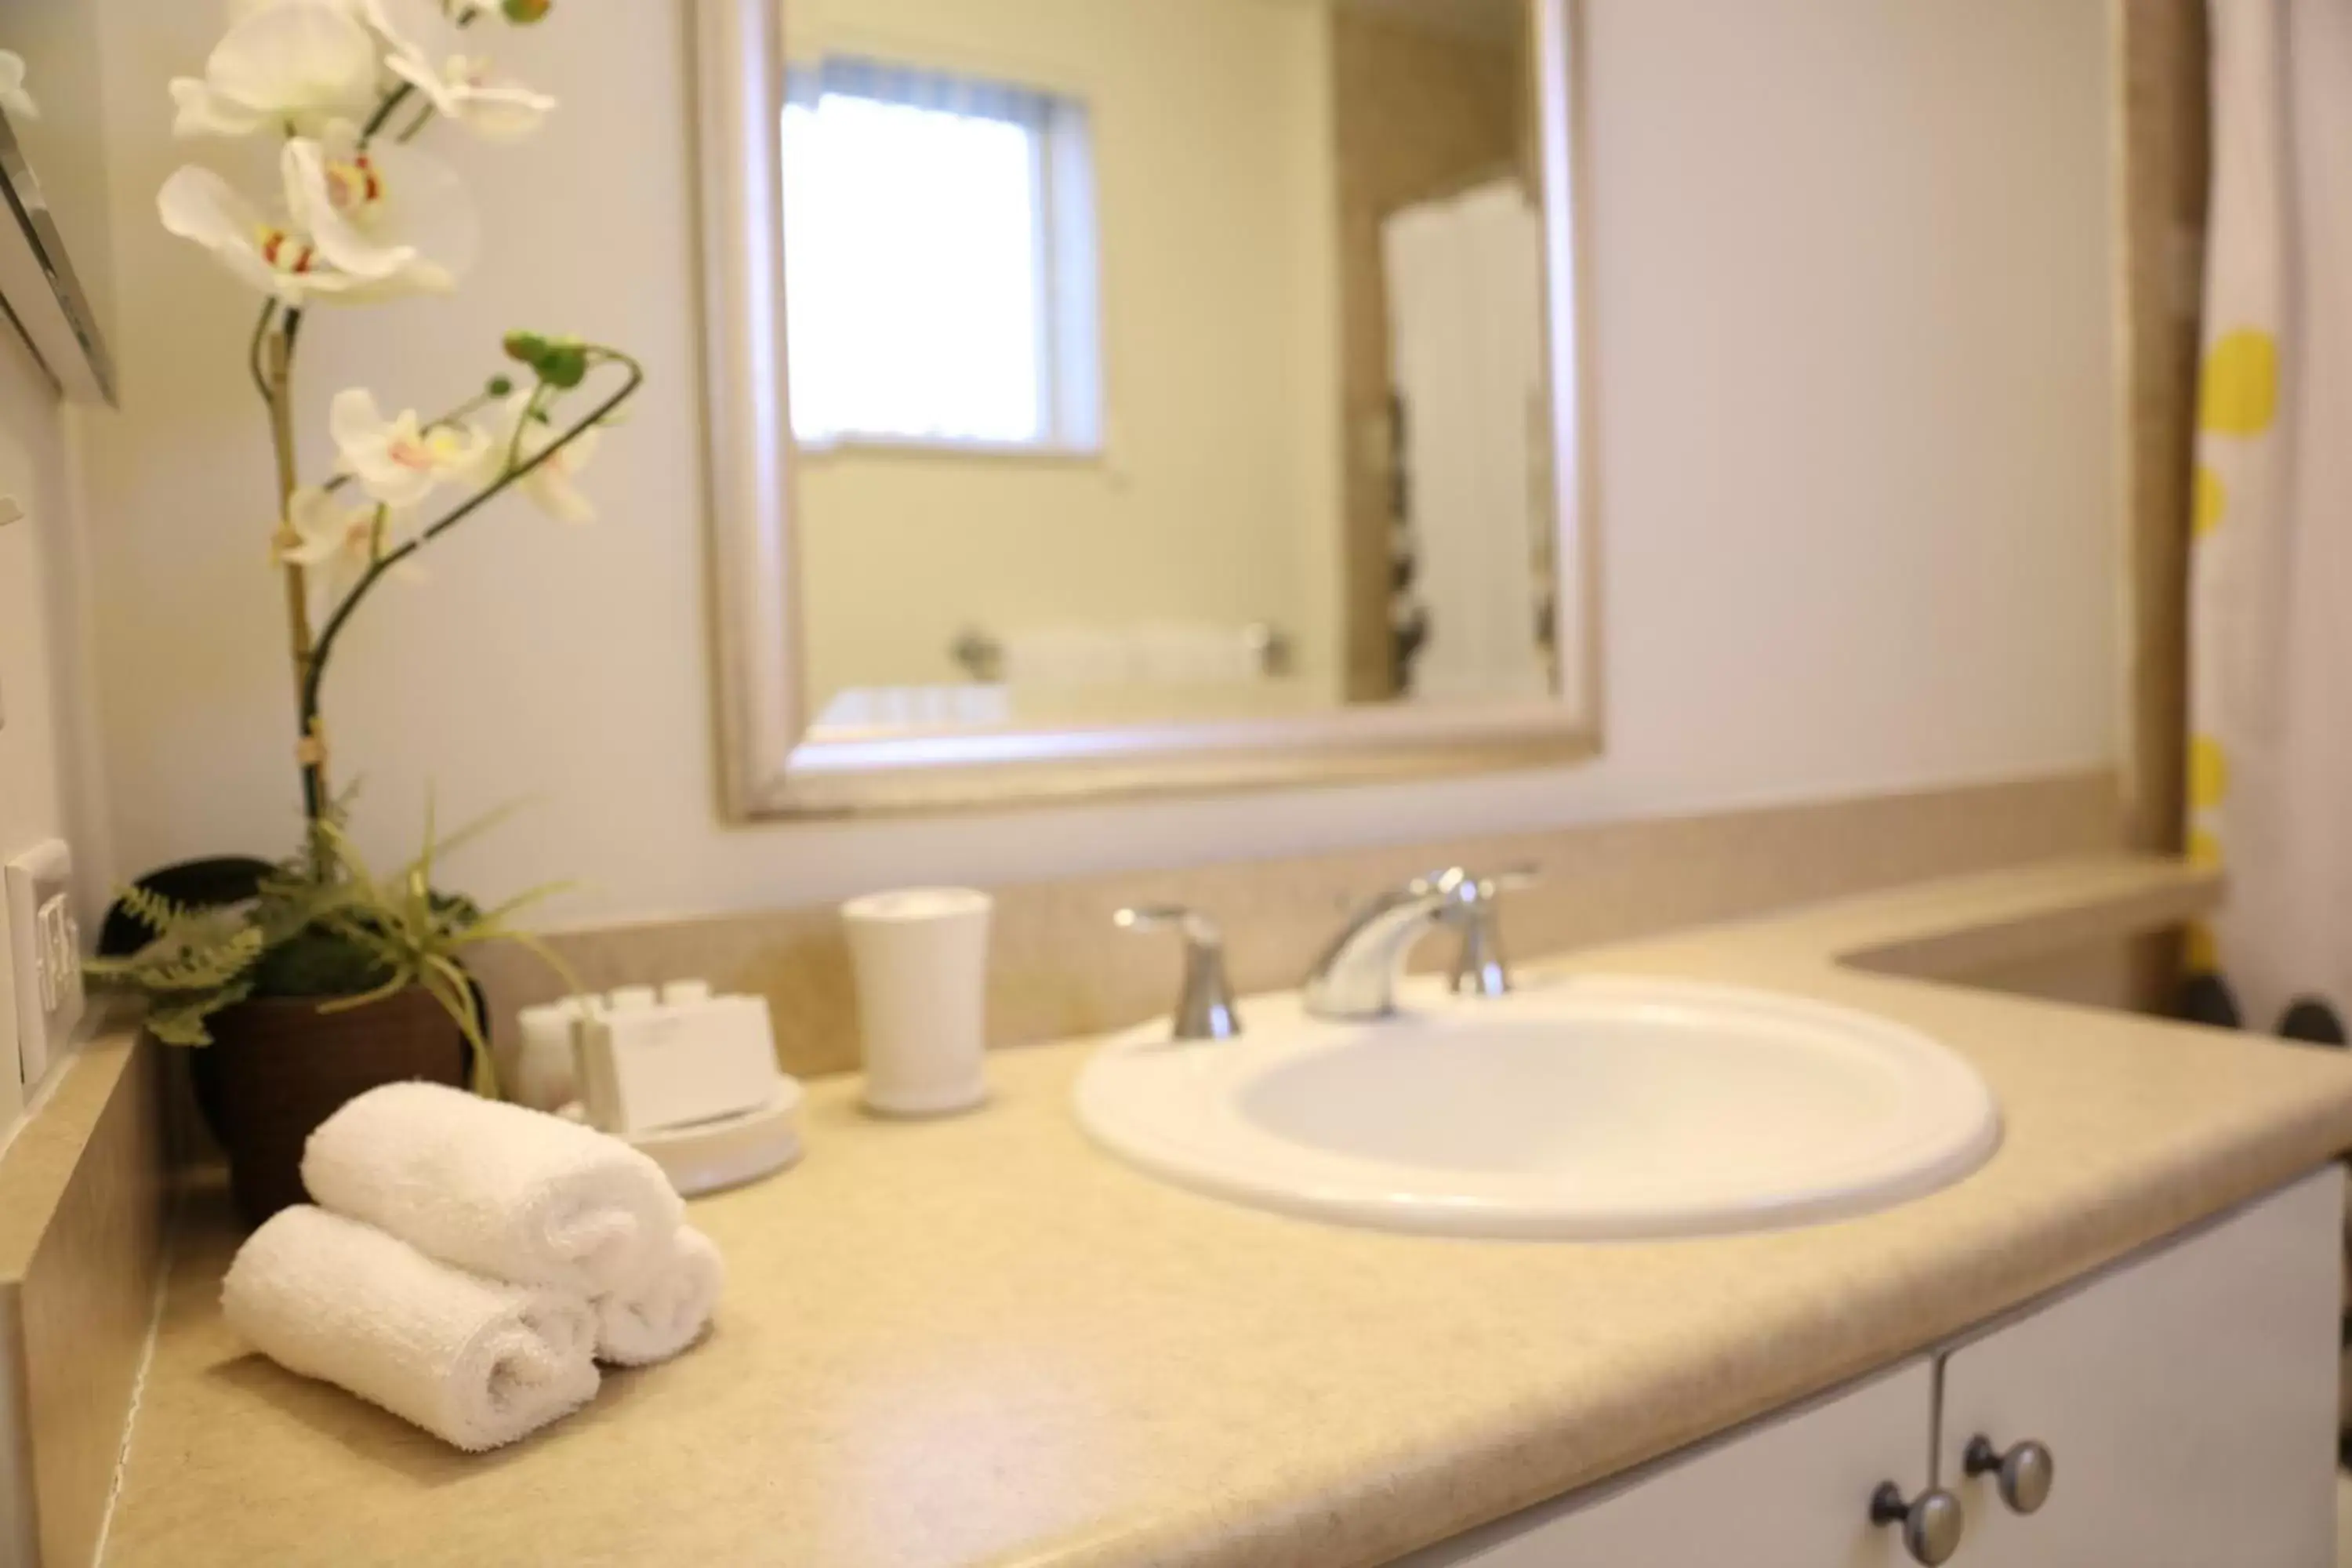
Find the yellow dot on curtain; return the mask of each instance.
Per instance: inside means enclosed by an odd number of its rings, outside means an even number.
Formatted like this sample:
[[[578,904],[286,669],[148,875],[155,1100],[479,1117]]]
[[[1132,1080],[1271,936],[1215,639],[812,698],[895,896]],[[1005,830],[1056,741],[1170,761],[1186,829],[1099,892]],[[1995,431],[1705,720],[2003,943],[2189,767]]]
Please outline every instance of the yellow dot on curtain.
[[[2189,803],[2194,809],[2204,811],[2218,808],[2228,795],[2230,778],[2227,753],[2220,742],[2210,737],[2200,736],[2192,740],[2189,755],[2188,782]]]
[[[2222,850],[2220,839],[2209,831],[2200,829],[2189,832],[2187,842],[2187,858],[2191,866],[2200,868],[2219,868],[2222,863]]]
[[[2217,939],[2210,926],[2200,921],[2191,923],[2186,928],[2183,955],[2184,964],[2189,975],[2214,974],[2221,973],[2221,966]]]
[[[2192,507],[2192,526],[2194,534],[2200,537],[2215,532],[2221,524],[2227,509],[2227,492],[2221,479],[2210,468],[2200,465],[2195,471]]]
[[[2278,353],[2275,338],[2267,331],[2241,328],[2221,337],[2209,352],[2203,370],[2200,426],[2207,433],[2240,437],[2257,436],[2269,429],[2276,416],[2278,398]]]

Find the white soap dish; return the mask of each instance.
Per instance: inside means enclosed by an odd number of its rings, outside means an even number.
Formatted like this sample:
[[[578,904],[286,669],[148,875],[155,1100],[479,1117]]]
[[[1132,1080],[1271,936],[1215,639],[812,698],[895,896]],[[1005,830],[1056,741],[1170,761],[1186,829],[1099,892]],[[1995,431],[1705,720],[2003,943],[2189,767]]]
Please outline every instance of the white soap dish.
[[[805,1093],[797,1080],[782,1076],[770,1102],[754,1110],[686,1127],[634,1132],[620,1136],[659,1163],[681,1196],[697,1196],[740,1185],[781,1171],[798,1162],[803,1151],[801,1114]],[[585,1110],[576,1102],[564,1108],[564,1116],[585,1122]]]

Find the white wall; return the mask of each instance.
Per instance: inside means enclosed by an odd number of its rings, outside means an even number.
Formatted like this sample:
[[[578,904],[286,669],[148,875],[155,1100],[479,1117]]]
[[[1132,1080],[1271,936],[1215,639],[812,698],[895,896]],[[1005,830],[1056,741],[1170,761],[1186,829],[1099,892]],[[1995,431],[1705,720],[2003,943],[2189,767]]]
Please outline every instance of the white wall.
[[[82,640],[78,480],[66,416],[50,384],[13,330],[0,324],[0,493],[23,509],[21,520],[0,527],[0,859],[50,838],[64,837],[75,847],[77,879],[86,915],[101,907],[110,875],[105,807],[95,766],[95,727]]]
[[[1337,671],[1330,601],[1338,573],[1337,269],[1328,24],[1319,10],[1244,0],[838,0],[793,10],[794,55],[864,54],[1053,90],[1087,105],[1096,168],[1109,443],[1099,459],[847,447],[807,461],[799,483],[802,567],[812,588],[803,630],[814,710],[845,687],[958,680],[949,647],[961,631],[1174,619],[1234,626],[1265,620],[1287,628],[1326,686]]]
[[[550,913],[564,920],[787,904],[909,879],[1004,879],[1837,795],[2109,765],[2116,754],[2117,563],[2107,281],[2104,0],[1590,0],[1587,67],[1609,754],[1585,769],[1480,780],[875,825],[727,828],[715,819],[698,482],[693,239],[682,0],[560,6],[532,67],[568,103],[560,139],[468,154],[497,259],[458,300],[315,323],[305,389],[316,404],[364,365],[390,395],[425,402],[467,384],[500,328],[526,321],[632,344],[649,361],[658,394],[610,442],[594,477],[605,520],[571,533],[518,508],[488,516],[436,559],[432,584],[392,600],[353,642],[331,693],[339,759],[369,778],[365,826],[384,846],[410,837],[430,779],[448,816],[530,795],[541,802],[468,858],[482,891],[570,875],[591,889]],[[94,435],[91,472],[102,531],[109,743],[124,865],[289,842],[295,801],[274,583],[260,567],[267,481],[258,420],[236,370],[250,303],[199,258],[155,236],[146,206],[173,160],[163,79],[201,58],[209,7],[172,0],[100,0],[110,38],[127,414]]]

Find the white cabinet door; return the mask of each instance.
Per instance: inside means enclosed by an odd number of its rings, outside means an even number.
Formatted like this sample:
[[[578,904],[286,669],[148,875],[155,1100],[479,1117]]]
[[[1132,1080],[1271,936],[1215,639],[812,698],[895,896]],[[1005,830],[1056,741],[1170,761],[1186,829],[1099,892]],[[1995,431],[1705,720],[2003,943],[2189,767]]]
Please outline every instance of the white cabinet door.
[[[1933,1363],[1922,1359],[1817,1404],[1762,1422],[1614,1483],[1559,1500],[1407,1560],[1396,1568],[1685,1568],[1703,1563],[1738,1563],[1742,1568],[1895,1568],[1906,1562],[1894,1531],[1870,1524],[1872,1493],[1884,1482],[1895,1481],[1912,1498],[1926,1487],[1933,1401]]]
[[[1953,1568],[2082,1568],[2092,1563],[2146,1568],[2306,1568],[2334,1563],[2336,1373],[2340,1314],[2343,1177],[2333,1166],[2210,1229],[2108,1276],[1946,1357],[1937,1463],[1945,1485],[1963,1499],[1967,1531]],[[2039,1512],[2021,1517],[2005,1508],[1991,1479],[1961,1476],[1966,1445],[1979,1434],[2004,1448],[2029,1438],[2045,1443],[2054,1461],[2054,1485]]]

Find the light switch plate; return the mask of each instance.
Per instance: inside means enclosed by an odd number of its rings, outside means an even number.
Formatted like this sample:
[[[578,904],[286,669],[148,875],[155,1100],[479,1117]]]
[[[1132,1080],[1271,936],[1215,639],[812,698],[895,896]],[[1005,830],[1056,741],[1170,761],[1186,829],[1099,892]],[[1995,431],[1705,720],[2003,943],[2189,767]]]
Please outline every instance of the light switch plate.
[[[85,1008],[80,932],[72,904],[70,848],[62,841],[51,840],[9,860],[5,871],[9,960],[14,980],[15,1009],[21,1080],[26,1100],[41,1084],[53,1063],[61,1058]]]

